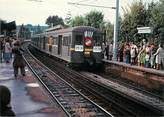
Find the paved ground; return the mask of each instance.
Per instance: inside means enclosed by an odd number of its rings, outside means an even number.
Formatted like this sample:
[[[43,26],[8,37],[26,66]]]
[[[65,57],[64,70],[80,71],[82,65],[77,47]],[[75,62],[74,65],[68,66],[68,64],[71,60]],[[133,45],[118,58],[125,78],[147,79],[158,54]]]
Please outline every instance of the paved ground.
[[[35,79],[28,69],[26,67],[26,76],[24,77],[23,78],[20,74],[17,79],[14,78],[12,64],[0,63],[0,85],[4,85],[8,87],[10,90],[12,95],[11,104],[13,109],[16,114],[17,117],[66,117],[66,115],[65,114],[57,104],[51,104],[51,100],[50,99],[43,90],[43,88],[39,86]]]

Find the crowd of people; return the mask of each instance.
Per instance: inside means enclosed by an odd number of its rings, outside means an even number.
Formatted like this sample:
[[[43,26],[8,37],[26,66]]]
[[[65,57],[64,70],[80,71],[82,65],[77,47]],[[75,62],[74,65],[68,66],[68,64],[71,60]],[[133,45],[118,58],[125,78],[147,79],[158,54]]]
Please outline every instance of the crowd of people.
[[[6,64],[10,64],[12,60],[12,58],[14,58],[13,61],[14,75],[16,79],[18,75],[18,70],[20,67],[21,73],[24,77],[25,75],[25,63],[22,55],[23,51],[22,47],[21,49],[21,44],[20,40],[17,39],[12,37],[4,37],[6,38],[1,38],[0,41],[0,60],[1,58],[0,62],[2,62],[3,59]]]
[[[5,63],[8,65],[10,65],[13,60],[14,75],[16,79],[18,75],[18,70],[20,67],[21,73],[24,77],[25,75],[25,62],[22,55],[24,50],[21,48],[21,44],[20,40],[17,39],[12,37],[1,37],[0,40],[0,63],[4,62]],[[1,85],[0,86],[0,116],[6,116],[4,117],[11,116],[16,116],[16,115],[12,109],[11,104],[11,93],[8,87]]]
[[[148,44],[150,43],[145,40],[147,39],[143,39],[141,43],[138,46],[132,42],[127,42],[118,44],[117,57],[117,61],[122,62],[124,62],[128,64],[142,66],[140,67],[153,68],[159,70],[160,70],[164,69],[164,49],[163,45],[160,44],[157,46],[153,44]],[[113,46],[112,42],[106,46],[104,50],[106,57],[108,60],[112,60],[113,50]]]

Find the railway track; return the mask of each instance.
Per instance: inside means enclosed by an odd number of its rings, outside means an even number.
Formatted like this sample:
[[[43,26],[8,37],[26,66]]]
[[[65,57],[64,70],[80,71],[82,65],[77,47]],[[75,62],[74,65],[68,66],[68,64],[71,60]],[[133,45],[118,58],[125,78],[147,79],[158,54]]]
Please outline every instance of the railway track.
[[[27,64],[31,70],[38,79],[40,82],[53,98],[62,108],[69,117],[113,117],[113,115],[108,112],[98,105],[86,97],[74,88],[68,83],[59,76],[53,72],[48,68],[40,62],[33,57],[33,56],[28,53],[30,52],[26,52],[26,54],[24,54],[24,57]]]
[[[33,49],[33,53],[39,60],[45,64],[57,74],[73,85],[86,95],[92,99],[94,100],[95,97],[98,97],[100,102],[96,102],[99,103],[101,103],[102,107],[106,108],[106,110],[114,110],[114,113],[111,113],[117,116],[160,116],[161,114],[161,112],[160,111],[152,110],[148,107],[140,103],[139,103],[135,100],[133,100],[129,98],[126,97],[128,96],[123,96],[123,95],[106,88],[88,80],[85,76],[74,71],[61,65],[60,63],[54,61],[54,59],[50,57],[46,57],[48,56],[44,54]],[[35,54],[35,53],[39,53],[40,54]],[[94,95],[94,97],[92,96],[90,95]],[[96,99],[97,101],[97,98]],[[100,101],[101,100],[103,101]]]
[[[163,100],[164,102],[163,91],[159,91],[155,90],[153,91],[145,87],[131,81],[121,78],[115,77],[110,74],[106,73],[97,73],[93,72],[93,73],[102,77],[106,79],[108,79],[112,81],[127,87],[131,89],[133,89],[137,91],[142,92],[142,93],[151,97],[155,97],[156,99]]]

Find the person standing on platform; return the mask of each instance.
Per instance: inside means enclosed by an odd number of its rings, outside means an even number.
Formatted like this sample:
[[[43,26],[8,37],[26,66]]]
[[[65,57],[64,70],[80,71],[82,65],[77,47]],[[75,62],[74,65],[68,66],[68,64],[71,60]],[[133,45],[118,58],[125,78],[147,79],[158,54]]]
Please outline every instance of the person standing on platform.
[[[109,46],[108,44],[105,48],[105,52],[107,60],[109,60]]]
[[[156,51],[155,45],[153,44],[151,44],[151,59],[150,57],[151,68],[155,68],[155,56],[154,55]]]
[[[17,40],[16,38],[13,38],[13,40],[11,44],[12,44],[12,48],[14,48],[14,44],[18,41]]]
[[[146,42],[147,44],[146,39],[143,39],[141,45],[141,47],[140,47],[138,56],[139,64],[142,68],[143,67],[145,66],[145,62],[146,50]]]
[[[8,37],[5,41],[4,46],[4,59],[6,63],[10,63],[11,57],[11,51],[12,49],[10,45],[10,41]]]
[[[106,47],[105,43],[102,43],[102,47],[103,59],[105,56],[105,51]]]
[[[112,41],[109,46],[109,60],[112,60],[113,54],[113,46]]]
[[[14,74],[15,78],[16,78],[18,74],[18,70],[20,67],[21,73],[24,77],[25,75],[25,62],[22,55],[24,51],[20,46],[21,46],[20,43],[20,41],[16,41],[18,42],[15,42],[14,46],[12,50],[12,51],[14,55],[13,68],[14,66]]]
[[[3,54],[3,38],[0,38],[0,63],[2,63],[2,59],[3,57],[2,52]]]
[[[124,43],[122,43],[120,44],[119,57],[120,57],[119,60],[121,62],[125,61],[123,60],[124,56]]]
[[[0,88],[0,116],[5,116],[6,117],[11,116],[15,116],[15,114],[12,110],[10,103],[11,99],[11,93],[9,89],[5,86],[1,85]]]
[[[161,70],[162,66],[164,63],[163,58],[164,60],[164,49],[163,49],[161,44],[159,44],[159,46],[155,54],[153,55],[156,56],[155,62],[156,64],[156,68],[157,70]],[[164,67],[164,66],[163,65],[163,67]]]
[[[132,41],[130,45],[130,49],[131,61],[131,65],[136,65],[136,61],[138,52],[138,48]]]
[[[131,57],[130,54],[130,46],[128,42],[125,47],[125,62],[126,64],[130,64]]]
[[[145,66],[146,68],[150,68],[151,66],[150,64],[151,60],[150,62],[151,54],[152,52],[151,53],[152,49],[151,51],[151,47],[148,42],[147,45],[145,49],[146,53],[145,58]]]

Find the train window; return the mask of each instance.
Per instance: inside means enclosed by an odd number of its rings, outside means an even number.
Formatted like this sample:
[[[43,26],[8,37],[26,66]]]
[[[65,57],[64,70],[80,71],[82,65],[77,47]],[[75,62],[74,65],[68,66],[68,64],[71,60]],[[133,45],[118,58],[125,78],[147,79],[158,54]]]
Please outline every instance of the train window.
[[[58,38],[56,37],[54,37],[54,45],[58,45]]]
[[[63,46],[68,46],[68,40],[69,38],[65,36],[64,38],[63,36]]]
[[[53,37],[49,37],[48,40],[48,44],[53,45],[54,45],[54,41]]]
[[[83,45],[83,36],[81,35],[76,35],[75,40],[75,45]]]
[[[101,36],[94,36],[94,46],[101,46],[102,40]]]

